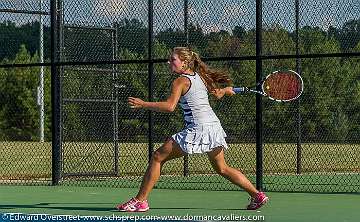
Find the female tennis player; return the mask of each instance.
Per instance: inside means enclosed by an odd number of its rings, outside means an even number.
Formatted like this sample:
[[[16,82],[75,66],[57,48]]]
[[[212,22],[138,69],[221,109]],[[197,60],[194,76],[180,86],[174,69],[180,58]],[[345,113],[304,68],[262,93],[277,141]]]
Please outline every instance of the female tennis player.
[[[173,112],[178,103],[183,111],[185,123],[185,128],[181,131],[173,135],[158,149],[154,152],[144,177],[138,194],[125,203],[121,204],[116,207],[119,211],[134,212],[144,212],[150,209],[147,200],[148,196],[159,178],[162,165],[169,160],[181,157],[187,154],[202,153],[206,153],[215,171],[219,174],[233,183],[239,186],[249,193],[251,199],[247,209],[252,210],[257,209],[267,202],[268,198],[263,192],[259,192],[245,176],[238,170],[227,165],[224,158],[224,151],[228,146],[225,140],[226,135],[217,116],[209,105],[208,92],[220,100],[225,95],[230,96],[235,94],[232,87],[221,88],[220,84],[231,83],[229,76],[225,73],[211,69],[200,59],[199,55],[188,48],[184,47],[174,48],[169,61],[171,71],[179,75],[172,83],[171,95],[165,101],[159,102],[146,102],[138,98],[129,97],[128,102],[131,108],[136,109],[147,109],[160,112]]]

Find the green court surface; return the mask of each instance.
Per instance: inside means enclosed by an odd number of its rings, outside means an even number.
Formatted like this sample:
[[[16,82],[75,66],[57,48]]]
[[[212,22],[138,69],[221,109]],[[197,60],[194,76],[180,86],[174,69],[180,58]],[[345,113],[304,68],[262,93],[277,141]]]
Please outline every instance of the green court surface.
[[[151,210],[145,213],[126,213],[118,212],[113,208],[117,203],[125,201],[136,193],[137,189],[123,188],[89,187],[57,186],[0,186],[0,213],[13,213],[88,216],[92,215],[103,216],[120,216],[135,215],[160,217],[161,216],[178,216],[182,219],[189,219],[194,218],[198,220],[213,218],[224,218],[222,221],[241,221],[235,219],[242,217],[249,218],[253,221],[296,222],[312,221],[321,222],[353,222],[360,221],[360,194],[291,193],[277,192],[268,192],[271,201],[259,211],[249,211],[244,209],[249,199],[247,193],[240,191],[215,191],[154,189],[149,200]]]

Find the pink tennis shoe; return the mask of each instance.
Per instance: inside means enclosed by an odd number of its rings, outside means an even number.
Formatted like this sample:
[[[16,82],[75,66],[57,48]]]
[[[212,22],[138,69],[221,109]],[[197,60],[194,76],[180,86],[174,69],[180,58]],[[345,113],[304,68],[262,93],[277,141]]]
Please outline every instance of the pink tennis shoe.
[[[256,196],[257,197],[251,197],[249,205],[247,207],[248,210],[255,210],[259,208],[265,204],[269,199],[265,194],[266,193],[260,192],[258,192]]]
[[[135,198],[131,198],[130,200],[125,203],[116,206],[116,210],[117,209],[122,212],[145,212],[149,210],[149,206],[147,200],[143,201],[140,201]],[[251,198],[250,201],[249,205],[247,207],[248,210],[255,210],[259,208],[265,204],[269,199],[263,192],[258,192],[256,196]]]
[[[135,198],[131,198],[130,200],[125,203],[121,204],[117,206],[116,205],[116,210],[117,209],[122,212],[145,212],[149,210],[149,206],[147,200],[143,201],[140,201]]]

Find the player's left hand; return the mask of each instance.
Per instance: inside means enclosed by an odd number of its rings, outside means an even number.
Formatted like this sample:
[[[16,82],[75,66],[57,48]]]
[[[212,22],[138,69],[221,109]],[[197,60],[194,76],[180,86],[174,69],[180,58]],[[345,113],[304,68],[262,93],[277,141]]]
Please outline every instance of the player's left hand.
[[[131,108],[136,109],[140,109],[144,107],[144,101],[139,98],[132,97],[128,97],[128,103],[130,107]]]

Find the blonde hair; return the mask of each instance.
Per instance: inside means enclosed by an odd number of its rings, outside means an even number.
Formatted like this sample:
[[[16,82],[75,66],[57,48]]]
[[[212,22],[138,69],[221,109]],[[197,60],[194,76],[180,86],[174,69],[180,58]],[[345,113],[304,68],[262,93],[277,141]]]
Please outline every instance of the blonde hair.
[[[230,84],[233,82],[232,81],[227,73],[222,71],[211,69],[201,60],[199,55],[191,50],[190,48],[186,47],[175,47],[172,52],[178,55],[178,56],[180,60],[185,62],[185,66],[184,68],[185,70],[189,69],[195,72],[196,72],[202,77],[209,92],[211,92],[215,89],[220,88],[223,83]]]

